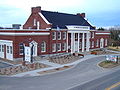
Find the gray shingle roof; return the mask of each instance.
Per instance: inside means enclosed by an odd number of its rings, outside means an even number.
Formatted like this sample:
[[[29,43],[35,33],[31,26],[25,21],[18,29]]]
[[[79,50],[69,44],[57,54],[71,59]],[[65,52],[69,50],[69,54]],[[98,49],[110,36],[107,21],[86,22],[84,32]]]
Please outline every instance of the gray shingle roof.
[[[82,16],[78,15],[71,14],[61,13],[57,12],[45,11],[42,10],[41,12],[46,19],[52,24],[52,28],[56,28],[59,27],[61,29],[66,29],[66,25],[73,25],[86,26],[90,26],[90,29],[94,29],[94,27],[89,24]]]

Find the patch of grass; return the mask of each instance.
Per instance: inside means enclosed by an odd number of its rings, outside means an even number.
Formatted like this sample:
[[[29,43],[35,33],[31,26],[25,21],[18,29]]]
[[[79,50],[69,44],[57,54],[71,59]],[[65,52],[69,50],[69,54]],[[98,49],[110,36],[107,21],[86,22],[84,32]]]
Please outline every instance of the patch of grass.
[[[98,65],[104,68],[112,68],[117,66],[120,65],[120,63],[116,63],[112,61],[102,61],[104,62],[100,62]]]

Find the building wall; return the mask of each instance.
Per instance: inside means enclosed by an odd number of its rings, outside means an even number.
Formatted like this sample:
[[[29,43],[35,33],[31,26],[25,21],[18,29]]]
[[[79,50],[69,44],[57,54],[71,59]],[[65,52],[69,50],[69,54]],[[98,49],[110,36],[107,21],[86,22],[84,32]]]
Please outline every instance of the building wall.
[[[37,22],[39,22],[39,29],[44,29],[52,27],[51,26],[51,24],[47,24],[39,14],[41,12],[37,13],[31,13],[31,14],[26,22],[23,26],[23,29],[37,29],[37,24],[38,26]],[[35,22],[36,25],[34,25]]]

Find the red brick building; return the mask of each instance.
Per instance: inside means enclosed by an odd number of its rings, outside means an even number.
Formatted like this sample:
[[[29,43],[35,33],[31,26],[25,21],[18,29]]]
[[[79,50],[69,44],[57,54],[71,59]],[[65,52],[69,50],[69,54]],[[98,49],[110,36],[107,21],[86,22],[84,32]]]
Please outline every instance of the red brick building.
[[[33,56],[46,55],[52,54],[63,53],[72,52],[70,53],[79,52],[83,52],[88,51],[91,49],[101,48],[105,48],[107,46],[109,35],[111,33],[107,32],[98,31],[85,20],[85,13],[79,14],[73,15],[75,14],[69,14],[56,12],[46,11],[41,10],[41,7],[33,7],[31,10],[31,15],[23,26],[23,29],[0,29],[0,57],[3,58],[7,59],[12,60],[23,57],[23,47],[32,47],[33,45]]]

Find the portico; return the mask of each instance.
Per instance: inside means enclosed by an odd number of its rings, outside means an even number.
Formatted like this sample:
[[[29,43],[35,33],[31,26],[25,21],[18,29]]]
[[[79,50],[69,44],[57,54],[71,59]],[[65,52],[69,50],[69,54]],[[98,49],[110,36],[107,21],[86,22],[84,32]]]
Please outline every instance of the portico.
[[[81,26],[83,27],[79,26],[77,27],[76,25],[76,28],[71,27],[73,28],[69,27],[71,28],[68,27],[68,33],[70,36],[71,37],[70,40],[69,46],[68,46],[71,52],[71,53],[78,52],[82,52],[89,51],[90,45],[90,32],[89,27],[85,26]],[[88,28],[85,28],[86,27]]]

